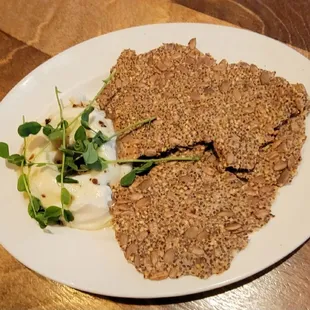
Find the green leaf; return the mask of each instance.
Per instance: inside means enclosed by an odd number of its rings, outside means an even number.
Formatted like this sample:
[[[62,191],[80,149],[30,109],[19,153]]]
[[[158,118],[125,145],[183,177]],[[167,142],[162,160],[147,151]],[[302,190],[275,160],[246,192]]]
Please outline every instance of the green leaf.
[[[103,170],[109,167],[108,166],[108,165],[105,159],[100,157],[99,159],[101,163],[102,169]]]
[[[39,213],[35,216],[35,220],[39,223],[40,228],[42,229],[46,228],[47,224],[47,220],[44,215],[44,213]]]
[[[98,171],[102,171],[102,167],[100,162],[99,159],[94,163],[90,164],[87,164],[86,167],[86,171],[93,170]]]
[[[37,197],[33,196],[31,196],[30,199],[28,206],[28,215],[29,213],[30,217],[35,218],[35,211],[36,213],[38,212],[42,210],[43,210],[43,208],[40,201]]]
[[[53,141],[55,140],[62,139],[63,135],[62,125],[63,123],[66,129],[68,127],[68,123],[65,119],[64,121],[59,123],[56,128],[54,128],[49,124],[43,127],[43,132],[49,139],[49,140]]]
[[[27,177],[23,172],[19,177],[18,179],[17,188],[19,192],[25,192],[26,190],[26,186],[27,188],[28,182]],[[27,184],[25,184],[26,182]]]
[[[60,224],[60,220],[61,221],[59,217],[51,217],[47,219],[47,223],[50,225]]]
[[[79,183],[79,181],[75,179],[67,177],[64,177],[63,182],[66,183],[71,184],[75,184]]]
[[[47,208],[44,213],[44,217],[47,219],[52,218],[56,218],[60,219],[59,218],[62,214],[62,209],[56,206],[51,206]]]
[[[81,116],[81,124],[84,128],[88,129],[92,129],[89,126],[89,115],[94,111],[94,107],[90,106],[88,106],[83,112]]]
[[[99,157],[97,161],[96,162],[92,164],[88,164],[87,166],[88,170],[102,171],[103,170],[107,168],[108,166],[108,165],[104,159]]]
[[[75,183],[79,183],[78,180],[72,179],[74,178],[64,177],[63,179],[63,183],[71,183],[71,184]],[[61,175],[57,175],[56,180],[58,183],[61,183]]]
[[[49,124],[48,124],[44,126],[43,129],[43,134],[48,137],[55,129]]]
[[[87,137],[85,129],[83,126],[80,126],[76,131],[74,137],[75,141],[82,141],[86,139]]]
[[[41,202],[37,197],[33,196],[29,199],[31,199],[35,210],[37,213],[41,208],[42,210],[42,208]]]
[[[22,137],[24,138],[27,137],[32,134],[32,135],[36,135],[41,129],[42,125],[37,122],[31,121],[33,122],[26,122],[19,126],[18,129],[18,134]]]
[[[63,124],[66,129],[69,125],[68,121],[66,120],[64,120],[59,123],[59,127],[62,128],[63,126]]]
[[[69,192],[66,188],[63,187],[61,190],[61,202],[62,204],[67,206],[70,205],[71,201],[71,196]]]
[[[98,146],[99,147],[108,141],[109,141],[109,137],[105,136],[101,131],[98,131],[95,135],[92,140],[92,142]]]
[[[86,150],[83,154],[83,157],[86,164],[91,164],[95,163],[98,159],[98,155],[96,150],[95,149],[93,144],[91,143],[89,143]]]
[[[64,211],[64,218],[66,222],[70,222],[74,220],[74,216],[73,216],[72,212],[66,209]]]
[[[78,142],[77,140],[73,146],[76,151],[80,152],[84,152],[86,150],[86,146],[85,146],[83,141],[78,140]]]
[[[67,155],[72,156],[76,153],[72,150],[67,148],[60,147],[59,150]]]
[[[7,159],[9,163],[17,165],[17,166],[21,166],[25,159],[26,158],[22,155],[18,154],[13,154],[11,155],[7,158]]]
[[[55,130],[48,136],[49,140],[53,141],[55,140],[62,139],[63,135],[63,131],[60,129],[56,129],[58,130]]]
[[[7,143],[1,142],[0,143],[0,157],[7,159],[9,156],[9,148]]]
[[[29,202],[28,207],[28,213],[31,218],[35,218],[35,215],[31,204]]]
[[[65,160],[65,164],[69,167],[75,171],[78,171],[79,169],[77,165],[75,163],[73,157],[66,157]]]
[[[149,171],[153,166],[154,164],[154,162],[150,161],[146,163],[139,167],[137,167],[132,170],[136,171],[134,172],[139,175]]]
[[[133,170],[124,176],[122,178],[120,182],[121,186],[126,187],[130,186],[134,181],[136,177],[136,174],[134,170]]]

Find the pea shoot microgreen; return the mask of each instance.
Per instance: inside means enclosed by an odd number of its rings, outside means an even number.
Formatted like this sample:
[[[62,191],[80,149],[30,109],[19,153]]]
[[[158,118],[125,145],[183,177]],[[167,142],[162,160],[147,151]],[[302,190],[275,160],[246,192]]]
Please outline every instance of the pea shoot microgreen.
[[[90,106],[86,107],[86,108],[81,115],[81,125],[86,129],[90,129],[88,130],[92,129],[89,127],[89,118],[90,114],[94,111],[94,107],[93,106]]]
[[[135,180],[136,176],[146,173],[156,165],[161,162],[176,161],[194,161],[200,159],[196,157],[170,157],[150,159],[138,159],[110,160],[100,157],[99,148],[106,143],[155,120],[155,117],[148,118],[137,122],[121,130],[110,136],[106,136],[102,131],[96,131],[91,128],[91,124],[90,117],[95,108],[93,106],[100,94],[113,77],[113,72],[104,82],[103,86],[82,112],[77,115],[70,123],[64,119],[63,112],[63,106],[60,97],[60,91],[55,86],[55,94],[59,112],[60,122],[54,127],[47,121],[44,126],[35,121],[26,122],[24,118],[22,123],[18,128],[18,135],[24,139],[22,154],[10,154],[8,145],[4,142],[0,142],[0,157],[6,159],[8,163],[20,167],[21,171],[20,175],[17,181],[17,190],[26,194],[29,200],[28,209],[29,216],[37,221],[39,225],[42,229],[51,224],[56,224],[62,221],[70,222],[74,220],[74,214],[69,210],[73,197],[64,184],[76,184],[80,182],[73,177],[92,170],[101,171],[107,169],[109,164],[137,163],[142,165],[134,168],[120,180],[121,186],[130,186]],[[30,171],[34,167],[54,166],[60,173],[55,178],[60,187],[60,194],[59,199],[61,207],[55,206],[51,206],[44,208],[40,199],[32,194],[31,188]],[[49,142],[36,154],[27,159],[27,138],[31,135],[37,135],[41,131],[48,138]],[[45,151],[50,144],[56,145],[61,154],[61,162],[36,162],[35,160],[38,155]],[[79,119],[81,124],[74,133],[74,143],[68,144],[68,128]]]
[[[7,159],[9,156],[9,148],[7,144],[3,142],[0,142],[0,157],[1,157],[5,159]]]
[[[21,174],[17,182],[17,187],[18,191],[26,193],[29,199],[28,209],[28,213],[30,217],[36,220],[41,228],[43,229],[49,224],[53,224],[59,221],[60,215],[51,217],[49,214],[51,209],[52,208],[54,209],[58,207],[50,207],[44,209],[41,202],[37,197],[33,196],[29,184],[29,175],[31,166],[27,166],[27,175],[25,172],[27,162],[26,161],[27,139],[26,141],[27,134],[21,130],[21,135],[24,139],[23,151],[23,155],[20,155],[20,161],[14,163],[18,166],[21,166]],[[27,127],[28,133],[34,134],[38,130],[32,130]],[[26,122],[23,116],[23,124],[30,124]],[[61,213],[61,208],[58,208],[60,211]]]
[[[135,180],[137,175],[145,174],[146,173],[150,170],[158,163],[162,162],[177,161],[198,161],[200,158],[196,156],[194,157],[170,157],[154,159],[149,159],[125,160],[118,160],[114,162],[120,163],[124,163],[128,162],[133,163],[142,163],[144,164],[140,166],[133,169],[127,174],[123,176],[120,182],[121,186],[126,187],[130,186]],[[109,163],[113,163],[113,161],[109,161]]]
[[[82,141],[86,140],[87,137],[85,128],[82,126],[80,126],[75,133],[74,137],[75,141]]]
[[[22,137],[27,137],[32,134],[32,135],[36,135],[40,131],[42,126],[37,122],[31,121],[33,122],[26,122],[19,126],[18,129],[18,134]]]
[[[64,215],[64,213],[65,207],[69,207],[72,199],[71,196],[70,192],[65,188],[64,183],[65,174],[66,156],[66,152],[62,152],[62,160],[60,178],[61,194],[60,198],[62,210],[62,215]],[[59,97],[60,92],[56,86],[55,88],[55,93],[59,109],[60,115],[60,127],[62,134],[62,143],[61,147],[62,149],[66,149],[66,128],[68,127],[68,123],[64,120],[63,115],[63,107],[61,101]],[[56,179],[57,181],[57,176]]]
[[[118,137],[124,134],[136,129],[145,124],[150,123],[156,119],[156,117],[152,117],[141,121],[135,122],[137,123],[132,124],[125,128],[117,132],[109,137],[108,140],[109,141],[116,137]]]

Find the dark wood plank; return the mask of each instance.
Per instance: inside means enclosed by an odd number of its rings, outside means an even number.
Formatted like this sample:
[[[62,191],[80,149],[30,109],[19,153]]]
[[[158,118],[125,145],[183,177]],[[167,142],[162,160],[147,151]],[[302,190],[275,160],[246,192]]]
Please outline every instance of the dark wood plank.
[[[310,0],[287,1],[283,0],[174,0],[175,3],[182,5],[195,10],[231,23],[240,27],[255,31],[300,48],[304,50],[310,51]]]
[[[0,32],[0,74],[1,78],[0,89],[0,100],[4,99],[3,98],[13,86],[18,83],[21,79],[39,65],[51,57],[34,48],[30,47],[14,38],[1,31]]]

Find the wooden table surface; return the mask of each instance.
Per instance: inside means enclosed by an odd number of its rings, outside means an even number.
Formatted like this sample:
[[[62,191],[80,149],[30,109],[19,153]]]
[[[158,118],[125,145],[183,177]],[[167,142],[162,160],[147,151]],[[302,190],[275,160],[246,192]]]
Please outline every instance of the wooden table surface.
[[[76,44],[92,37],[116,30],[143,24],[173,22],[201,22],[235,26],[249,29],[277,39],[290,45],[310,59],[310,0],[136,0],[0,0],[0,100],[21,79],[33,69],[54,55]],[[310,309],[310,241],[283,261],[250,279],[222,289],[197,295],[178,298],[155,300],[131,300],[108,298],[86,294],[46,279],[29,270],[17,261],[0,246],[0,310],[28,310],[42,309],[46,310],[107,309],[224,309],[233,310],[242,309],[295,310]]]

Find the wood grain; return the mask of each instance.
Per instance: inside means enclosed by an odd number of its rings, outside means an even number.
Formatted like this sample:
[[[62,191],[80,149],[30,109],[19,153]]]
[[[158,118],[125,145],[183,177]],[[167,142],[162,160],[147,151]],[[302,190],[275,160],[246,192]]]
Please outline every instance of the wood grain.
[[[49,56],[39,51],[32,47],[30,47],[26,44],[15,39],[1,31],[0,32],[0,74],[1,78],[0,87],[0,100],[5,96],[7,92],[25,76],[35,68],[43,62],[47,60]]]
[[[91,5],[87,0],[45,0],[45,6],[41,5],[42,0],[32,0],[25,5],[25,1],[21,0],[13,1],[0,1],[0,12],[6,12],[6,14],[1,16],[0,23],[0,29],[14,37],[36,48],[49,55],[54,55],[67,48],[92,37],[125,28],[146,24],[173,22],[202,22],[229,25],[229,23],[190,9],[167,0],[104,0],[106,1],[97,0],[91,1]]]
[[[173,22],[204,22],[245,28],[262,33],[289,44],[310,59],[310,17],[307,11],[310,4],[309,0],[284,1],[280,0],[104,0],[74,0],[22,0],[4,1],[0,2],[0,100],[21,79],[37,66],[52,56],[69,47],[92,37],[112,31],[143,24]],[[0,310],[71,310],[86,309],[97,310],[102,309],[133,310],[137,309],[172,310],[189,309],[244,310],[299,310],[310,309],[310,241],[288,257],[254,277],[227,287],[206,293],[176,298],[153,300],[134,300],[102,297],[84,293],[56,283],[38,275],[25,267],[10,255],[0,245]]]
[[[184,6],[239,26],[253,31],[261,33],[304,50],[310,50],[310,14],[308,14],[310,5],[309,0],[288,1],[270,0],[175,0],[175,3],[180,4]]]

